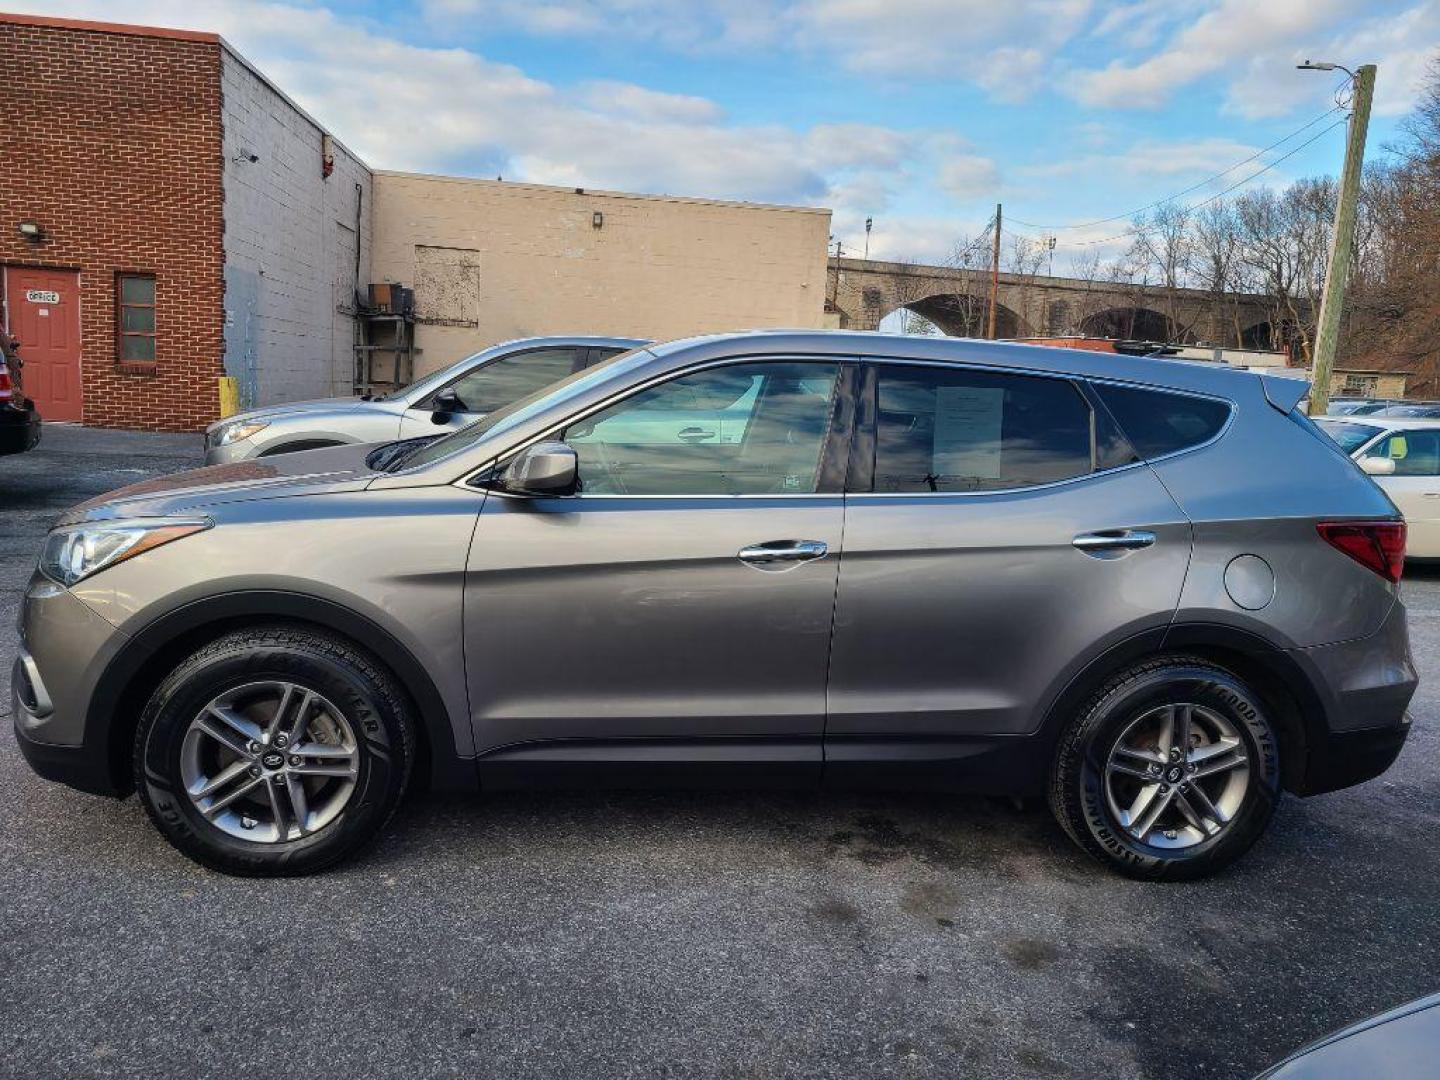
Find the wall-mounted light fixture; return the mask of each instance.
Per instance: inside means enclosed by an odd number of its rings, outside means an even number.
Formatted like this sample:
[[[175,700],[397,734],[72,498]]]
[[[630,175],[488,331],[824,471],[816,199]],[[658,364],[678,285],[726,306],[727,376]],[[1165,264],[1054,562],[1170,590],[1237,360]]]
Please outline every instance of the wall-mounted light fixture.
[[[243,150],[231,158],[231,161],[235,163],[242,163],[255,164],[260,160],[259,156],[252,151],[248,150]]]
[[[45,238],[45,233],[41,224],[31,219],[18,223],[18,231],[22,238],[33,243],[41,243]]]
[[[597,210],[592,213],[592,226],[597,229],[603,227],[604,221],[604,215],[602,211]]]

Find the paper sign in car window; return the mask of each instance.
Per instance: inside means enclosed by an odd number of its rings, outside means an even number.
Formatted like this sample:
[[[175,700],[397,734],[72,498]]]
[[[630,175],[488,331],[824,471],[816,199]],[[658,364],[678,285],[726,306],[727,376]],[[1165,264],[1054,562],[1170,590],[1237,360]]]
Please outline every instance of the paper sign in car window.
[[[998,478],[1001,473],[1001,439],[1005,392],[1003,388],[952,386],[941,386],[936,389],[932,471],[936,476],[951,477]]]
[[[1406,458],[1408,451],[1408,447],[1406,437],[1398,435],[1391,438],[1389,448],[1389,456],[1393,459],[1399,460]]]

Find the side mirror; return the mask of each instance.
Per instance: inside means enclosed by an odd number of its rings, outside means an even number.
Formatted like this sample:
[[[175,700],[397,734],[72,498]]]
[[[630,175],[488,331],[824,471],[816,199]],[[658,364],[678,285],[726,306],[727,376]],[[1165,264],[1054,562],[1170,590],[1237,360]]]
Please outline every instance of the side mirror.
[[[1396,473],[1396,463],[1393,458],[1375,455],[1376,456],[1367,456],[1359,459],[1359,465],[1364,472],[1372,476],[1390,476]]]
[[[573,448],[561,441],[548,441],[536,444],[523,451],[506,466],[500,477],[504,490],[517,494],[554,496],[574,494],[578,478],[578,458]]]
[[[432,421],[437,424],[443,424],[447,422],[452,414],[464,411],[464,405],[453,389],[446,389],[435,396],[432,400]]]

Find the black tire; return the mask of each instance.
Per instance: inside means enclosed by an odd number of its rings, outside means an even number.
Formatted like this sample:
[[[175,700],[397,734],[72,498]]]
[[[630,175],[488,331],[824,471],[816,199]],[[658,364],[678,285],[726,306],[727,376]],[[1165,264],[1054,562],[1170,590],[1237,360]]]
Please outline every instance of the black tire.
[[[1053,813],[1068,835],[1093,858],[1127,876],[1148,880],[1191,880],[1212,874],[1236,860],[1254,844],[1268,824],[1280,792],[1280,747],[1263,701],[1234,674],[1210,662],[1189,656],[1170,656],[1143,663],[1114,676],[1085,705],[1062,733],[1051,773],[1049,800]],[[1221,715],[1240,733],[1250,764],[1248,786],[1236,811],[1219,833],[1185,848],[1165,848],[1142,842],[1126,831],[1113,813],[1105,789],[1104,768],[1114,747],[1131,723],[1159,706],[1184,703],[1196,704]]]
[[[224,873],[249,876],[289,876],[315,872],[343,860],[374,839],[393,814],[407,787],[415,756],[416,734],[403,691],[390,673],[350,641],[309,629],[275,626],[230,633],[206,645],[179,665],[154,691],[140,719],[133,748],[136,791],[157,829],[180,851],[201,864]],[[207,820],[185,792],[180,766],[181,748],[190,723],[219,693],[264,679],[280,679],[319,693],[346,716],[359,751],[354,790],[337,817],[310,835],[286,841],[259,844],[230,835]]]

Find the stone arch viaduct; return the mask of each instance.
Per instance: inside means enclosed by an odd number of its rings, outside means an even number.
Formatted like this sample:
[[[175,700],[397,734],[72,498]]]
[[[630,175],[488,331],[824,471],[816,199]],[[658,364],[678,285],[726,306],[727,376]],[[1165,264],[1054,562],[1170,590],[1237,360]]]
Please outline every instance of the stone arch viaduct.
[[[997,337],[1006,338],[1046,335],[1107,337],[1209,344],[1266,349],[1283,347],[1288,336],[1286,317],[1277,314],[1275,299],[1264,295],[1212,292],[1114,281],[1000,273],[997,309]],[[904,307],[928,319],[947,335],[985,337],[988,325],[990,273],[902,262],[833,258],[828,263],[826,305],[832,321],[842,328],[872,330],[889,314]]]

